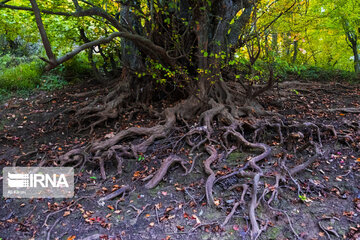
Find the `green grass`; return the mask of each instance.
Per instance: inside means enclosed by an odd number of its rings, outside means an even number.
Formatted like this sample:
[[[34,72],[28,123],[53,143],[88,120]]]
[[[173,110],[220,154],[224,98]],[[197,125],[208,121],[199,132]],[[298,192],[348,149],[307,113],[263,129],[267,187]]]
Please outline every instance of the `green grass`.
[[[40,78],[42,74],[42,68],[41,64],[38,59],[37,61],[28,62],[22,63],[14,67],[3,69],[0,73],[0,88],[3,89],[9,90],[30,89],[34,88],[40,84]]]
[[[8,54],[0,56],[0,102],[4,101],[14,94],[17,95],[19,90],[28,91],[32,91],[33,89],[37,89],[50,91],[62,88],[70,82],[78,82],[86,76],[88,76],[91,72],[90,66],[85,54],[80,54],[69,61],[48,72],[44,73],[43,71],[45,64],[41,60],[34,56],[28,57],[18,57]]]

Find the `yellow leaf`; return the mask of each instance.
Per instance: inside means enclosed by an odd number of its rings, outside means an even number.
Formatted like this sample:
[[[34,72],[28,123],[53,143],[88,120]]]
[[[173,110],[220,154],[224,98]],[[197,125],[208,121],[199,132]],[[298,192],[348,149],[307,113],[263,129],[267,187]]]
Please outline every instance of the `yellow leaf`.
[[[69,240],[73,240],[77,237],[74,235],[72,236],[70,236],[66,239]]]

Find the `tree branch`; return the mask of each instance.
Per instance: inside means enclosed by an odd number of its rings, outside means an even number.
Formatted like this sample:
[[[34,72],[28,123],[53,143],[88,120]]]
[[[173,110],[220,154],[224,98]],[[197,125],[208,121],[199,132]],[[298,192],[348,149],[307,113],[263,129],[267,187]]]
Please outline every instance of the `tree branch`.
[[[75,12],[71,13],[60,12],[56,12],[45,10],[39,10],[39,12],[47,14],[78,17],[91,16],[98,16],[103,18],[107,20],[110,24],[116,28],[120,32],[113,33],[108,37],[93,41],[93,42],[84,44],[71,52],[58,59],[58,63],[54,64],[54,66],[47,66],[46,69],[49,70],[66,61],[70,59],[76,55],[83,50],[97,45],[106,43],[110,42],[113,38],[118,37],[123,37],[132,41],[141,49],[151,56],[152,58],[160,60],[166,64],[173,66],[175,60],[168,56],[165,49],[155,44],[150,40],[138,34],[128,32],[116,19],[101,8],[97,7],[95,7],[85,10],[79,9]],[[0,3],[0,8],[8,8],[17,10],[34,11],[32,8],[16,6],[8,5]]]
[[[15,10],[32,11],[33,11],[33,9],[29,7],[18,6],[8,5],[4,3],[8,2],[7,0],[0,3],[0,9],[2,8],[6,8]],[[72,16],[72,14],[71,13],[61,12],[57,12],[46,10],[40,10],[41,13],[54,15],[67,16]]]
[[[161,59],[158,60],[166,60],[167,57],[165,49],[161,47],[154,44],[153,42],[146,38],[139,35],[134,34],[126,32],[115,32],[106,37],[104,37],[97,40],[86,43],[82,45],[70,52],[61,57],[56,61],[56,65],[48,65],[45,70],[50,70],[55,67],[69,60],[75,56],[79,53],[84,50],[101,44],[105,44],[111,42],[114,38],[118,37],[122,37],[131,40],[137,45],[142,48],[144,47],[156,53],[157,54],[153,56],[157,56]],[[171,65],[172,61],[170,58],[167,63]]]

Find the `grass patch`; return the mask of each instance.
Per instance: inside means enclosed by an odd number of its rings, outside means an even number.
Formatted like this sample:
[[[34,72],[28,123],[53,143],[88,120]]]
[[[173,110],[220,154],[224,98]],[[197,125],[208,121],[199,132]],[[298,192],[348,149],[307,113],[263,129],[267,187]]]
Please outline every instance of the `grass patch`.
[[[0,73],[0,88],[3,89],[9,90],[30,89],[34,88],[40,84],[40,78],[42,74],[42,66],[40,60],[34,60],[36,61],[21,63],[14,67],[3,69]]]
[[[49,91],[62,88],[70,82],[81,82],[83,78],[90,75],[91,71],[85,54],[80,54],[69,61],[46,73],[43,72],[45,64],[41,60],[34,56],[26,57],[18,57],[8,54],[7,54],[0,57],[0,102],[4,101],[14,94],[18,95],[18,90],[23,90],[30,91],[34,89],[37,89]]]

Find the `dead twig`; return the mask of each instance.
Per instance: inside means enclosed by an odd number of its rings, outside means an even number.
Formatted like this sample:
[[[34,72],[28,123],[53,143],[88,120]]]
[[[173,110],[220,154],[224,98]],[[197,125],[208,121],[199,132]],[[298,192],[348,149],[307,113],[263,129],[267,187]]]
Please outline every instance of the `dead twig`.
[[[135,218],[133,225],[134,225],[136,224],[139,217],[146,209],[149,205],[150,207],[150,204],[146,204],[142,209],[142,210],[139,209],[132,205],[130,205],[128,206],[132,208],[137,212],[137,216]]]
[[[62,216],[58,218],[51,227],[47,233],[47,235],[46,240],[50,240],[51,238],[51,233],[52,231],[58,223],[62,220],[63,216]]]

